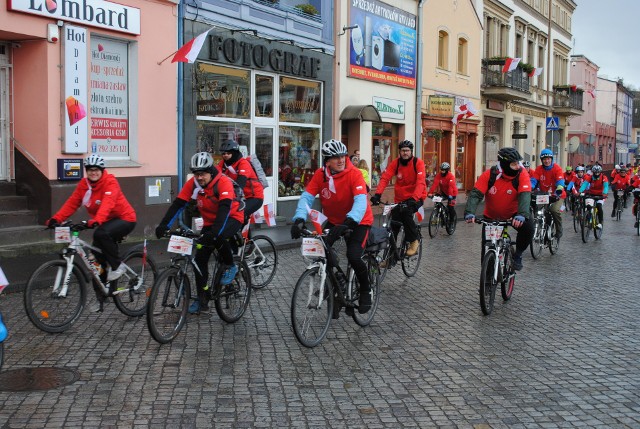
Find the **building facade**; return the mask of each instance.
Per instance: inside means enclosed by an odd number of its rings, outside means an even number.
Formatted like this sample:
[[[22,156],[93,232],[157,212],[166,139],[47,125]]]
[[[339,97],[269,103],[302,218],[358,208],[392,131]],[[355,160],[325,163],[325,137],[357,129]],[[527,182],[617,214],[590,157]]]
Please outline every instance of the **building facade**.
[[[593,164],[599,151],[596,145],[597,140],[596,133],[596,116],[597,78],[598,66],[583,55],[571,55],[570,79],[570,83],[584,90],[582,97],[582,106],[584,111],[582,115],[570,118],[569,124],[568,147],[568,165],[574,166],[580,163],[585,164]]]
[[[118,177],[125,194],[138,213],[137,231],[141,236],[145,226],[156,224],[157,218],[149,208],[155,204],[165,203],[170,197],[167,191],[176,172],[175,138],[176,134],[176,115],[175,110],[176,76],[174,67],[159,64],[163,56],[176,50],[176,3],[162,0],[151,2],[128,0],[116,3],[99,0],[52,2],[15,0],[0,10],[0,115],[0,180],[15,180],[18,193],[30,196],[30,207],[38,209],[38,220],[43,223],[66,200],[84,173],[81,160],[92,152],[105,156],[107,169]]]
[[[602,77],[597,77],[596,108],[596,119],[597,123],[596,134],[596,161],[603,165],[604,169],[612,169],[616,161],[616,132],[617,110],[617,82],[606,79]]]

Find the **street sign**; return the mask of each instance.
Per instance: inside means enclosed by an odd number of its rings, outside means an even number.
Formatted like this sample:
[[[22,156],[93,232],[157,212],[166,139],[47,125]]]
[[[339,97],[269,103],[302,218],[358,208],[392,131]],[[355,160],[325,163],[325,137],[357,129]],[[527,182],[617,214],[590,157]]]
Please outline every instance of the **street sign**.
[[[559,117],[553,116],[551,117],[547,117],[546,120],[546,130],[559,130]]]
[[[526,134],[512,134],[512,139],[527,139],[528,137],[528,135]]]

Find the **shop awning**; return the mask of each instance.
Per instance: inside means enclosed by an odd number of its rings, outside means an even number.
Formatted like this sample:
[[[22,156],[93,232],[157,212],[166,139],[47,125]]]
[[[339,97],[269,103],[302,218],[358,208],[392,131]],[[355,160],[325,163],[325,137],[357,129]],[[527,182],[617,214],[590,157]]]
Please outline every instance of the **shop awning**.
[[[378,111],[373,105],[350,105],[345,107],[340,116],[340,120],[356,120],[378,122],[382,122],[381,118]]]

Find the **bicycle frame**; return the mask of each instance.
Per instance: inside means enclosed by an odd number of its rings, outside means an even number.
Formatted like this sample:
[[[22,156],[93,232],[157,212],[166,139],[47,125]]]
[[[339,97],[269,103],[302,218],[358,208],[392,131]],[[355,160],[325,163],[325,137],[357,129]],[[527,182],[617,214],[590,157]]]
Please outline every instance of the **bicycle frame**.
[[[506,226],[494,225],[488,222],[483,224],[483,231],[484,233],[487,227],[491,228],[492,227],[496,228],[496,232],[490,234],[491,238],[490,241],[486,241],[486,233],[483,237],[483,239],[485,250],[483,258],[485,257],[487,253],[495,253],[496,255],[493,273],[494,281],[498,281],[504,265],[504,254],[508,249],[508,245],[510,245],[510,238]],[[503,228],[500,232],[499,228]]]

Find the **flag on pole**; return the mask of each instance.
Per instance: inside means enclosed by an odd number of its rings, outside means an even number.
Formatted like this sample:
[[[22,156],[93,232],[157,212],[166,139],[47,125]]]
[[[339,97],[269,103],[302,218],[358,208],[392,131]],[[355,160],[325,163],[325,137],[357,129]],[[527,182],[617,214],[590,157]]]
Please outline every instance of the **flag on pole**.
[[[422,222],[425,217],[424,208],[425,207],[420,207],[417,212],[416,214],[418,222]]]
[[[461,120],[469,118],[477,114],[477,111],[471,101],[468,101],[467,103],[460,106],[456,106],[455,112],[452,120],[453,124],[457,124]]]
[[[263,216],[265,219],[267,224],[272,227],[272,226],[276,226],[275,214],[274,213],[272,204],[267,204],[263,206]]]
[[[212,30],[210,29],[205,32],[199,35],[195,38],[188,42],[179,49],[174,56],[171,63],[177,62],[194,63],[197,58],[209,32]]]
[[[539,67],[541,68],[533,68],[533,70],[529,73],[529,77],[534,77],[538,76],[542,73],[543,69],[543,67]]]
[[[310,209],[307,205],[307,210],[310,220],[314,226],[315,229],[318,234],[322,234],[322,225],[328,218],[322,213],[314,209]]]
[[[9,284],[9,283],[2,269],[0,267],[0,294]]]
[[[506,58],[505,63],[502,70],[503,73],[506,73],[516,69],[517,66],[521,60],[521,58]]]

